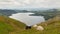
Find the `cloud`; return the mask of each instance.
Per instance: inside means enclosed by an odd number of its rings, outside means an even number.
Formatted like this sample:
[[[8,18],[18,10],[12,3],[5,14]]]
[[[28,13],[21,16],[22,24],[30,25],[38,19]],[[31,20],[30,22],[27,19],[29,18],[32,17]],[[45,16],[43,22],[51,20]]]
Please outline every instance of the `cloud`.
[[[6,8],[13,8],[26,7],[37,7],[50,8],[60,8],[60,0],[0,0],[0,8],[3,8],[1,7]]]

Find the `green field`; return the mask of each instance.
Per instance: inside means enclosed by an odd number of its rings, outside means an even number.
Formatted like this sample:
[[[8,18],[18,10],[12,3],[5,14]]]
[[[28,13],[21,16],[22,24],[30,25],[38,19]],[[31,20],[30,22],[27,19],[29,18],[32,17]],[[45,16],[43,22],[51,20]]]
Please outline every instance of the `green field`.
[[[25,26],[27,26],[21,22],[18,21],[7,17],[1,16],[0,17],[0,34],[60,34],[60,22],[59,18],[56,18],[56,17],[43,23],[37,25],[41,25],[45,28],[44,29],[43,31],[39,31],[32,27],[31,29],[25,30]],[[49,23],[48,24],[48,22],[49,22]],[[46,24],[47,24],[47,25],[46,26]]]

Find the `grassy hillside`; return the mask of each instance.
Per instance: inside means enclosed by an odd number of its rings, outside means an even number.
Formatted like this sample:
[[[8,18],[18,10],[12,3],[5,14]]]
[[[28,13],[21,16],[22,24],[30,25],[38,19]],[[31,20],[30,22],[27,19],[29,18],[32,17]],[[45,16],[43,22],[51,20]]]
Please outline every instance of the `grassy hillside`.
[[[13,19],[3,16],[0,16],[0,34],[8,34],[17,30],[22,29],[23,29],[25,25],[22,23]]]
[[[24,27],[25,29],[25,24],[22,23],[18,21],[7,17],[1,16],[0,17],[0,34],[60,34],[60,17],[57,17],[50,19],[47,21],[43,23],[37,25],[42,25],[43,26],[45,30],[41,31],[37,31],[36,29],[32,27],[32,29],[25,30]]]

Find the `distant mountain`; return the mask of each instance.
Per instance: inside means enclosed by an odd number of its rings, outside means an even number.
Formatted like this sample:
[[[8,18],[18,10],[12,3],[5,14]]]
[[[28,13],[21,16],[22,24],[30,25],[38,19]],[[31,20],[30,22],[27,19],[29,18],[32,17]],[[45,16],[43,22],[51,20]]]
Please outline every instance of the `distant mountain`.
[[[4,15],[9,16],[16,13],[25,13],[30,11],[24,10],[17,10],[5,9],[0,9],[0,15]]]
[[[33,11],[37,11],[42,10],[40,11],[44,10],[48,10],[50,8],[21,8],[17,10],[22,10]]]
[[[56,16],[60,15],[60,11],[59,11],[56,9],[48,9],[50,10],[40,11],[39,11],[32,12],[36,14],[30,14],[30,16],[44,16],[46,20],[47,20]]]
[[[4,15],[9,16],[13,14],[18,13],[14,10],[10,10],[4,9],[0,9],[0,15]]]

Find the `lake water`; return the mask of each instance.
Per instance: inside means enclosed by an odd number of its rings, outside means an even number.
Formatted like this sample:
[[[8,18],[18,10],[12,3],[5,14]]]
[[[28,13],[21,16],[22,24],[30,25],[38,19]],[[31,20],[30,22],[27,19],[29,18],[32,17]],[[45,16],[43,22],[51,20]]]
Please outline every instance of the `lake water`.
[[[28,16],[31,14],[35,14],[33,13],[15,13],[17,14],[13,14],[10,16],[9,17],[17,20],[22,22],[28,26],[32,26],[33,25],[38,24],[45,21],[44,16]]]

